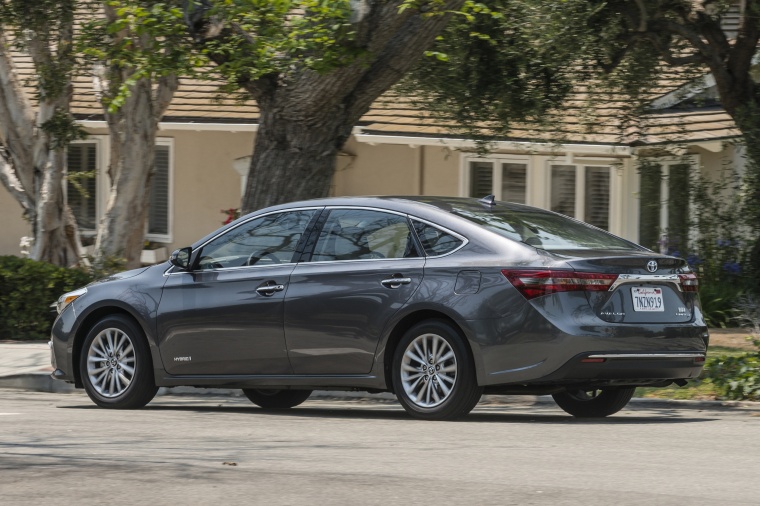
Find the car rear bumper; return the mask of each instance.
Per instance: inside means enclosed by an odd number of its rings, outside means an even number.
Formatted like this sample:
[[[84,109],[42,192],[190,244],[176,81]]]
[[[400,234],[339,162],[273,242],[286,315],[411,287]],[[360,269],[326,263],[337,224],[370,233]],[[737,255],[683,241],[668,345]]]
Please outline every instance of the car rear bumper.
[[[680,379],[694,379],[699,376],[704,366],[706,356],[704,352],[654,352],[650,353],[601,353],[581,354],[568,361],[561,367],[547,376],[534,380],[530,384],[566,384],[581,383],[590,385],[603,384],[628,385],[644,385]]]
[[[709,337],[706,327],[697,323],[632,325],[608,323],[596,321],[594,325],[579,325],[577,321],[565,321],[561,329],[544,319],[531,318],[529,314],[521,323],[502,319],[467,321],[468,335],[476,365],[478,381],[482,386],[501,385],[529,385],[556,382],[619,380],[638,380],[641,385],[662,380],[697,378],[702,370]]]

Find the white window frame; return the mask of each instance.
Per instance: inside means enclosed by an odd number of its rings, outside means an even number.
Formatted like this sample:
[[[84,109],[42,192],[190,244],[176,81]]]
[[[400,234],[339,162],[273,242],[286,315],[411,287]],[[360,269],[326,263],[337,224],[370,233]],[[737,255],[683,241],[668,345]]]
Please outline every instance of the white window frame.
[[[622,236],[621,221],[622,208],[616,207],[615,202],[622,202],[622,183],[618,169],[621,161],[617,159],[606,159],[582,157],[565,158],[553,157],[546,161],[545,174],[546,181],[544,198],[545,202],[545,209],[551,209],[552,171],[552,165],[575,166],[575,203],[574,218],[585,222],[585,207],[586,189],[585,185],[586,167],[598,167],[608,169],[610,174],[610,194],[608,210],[608,232]]]
[[[174,207],[174,143],[174,138],[156,138],[155,146],[168,146],[169,155],[168,172],[168,188],[167,186],[168,198],[167,200],[168,206],[167,212],[168,234],[147,234],[147,229],[148,225],[147,220],[145,225],[146,229],[145,239],[149,241],[161,243],[173,243]]]
[[[110,149],[110,140],[108,135],[90,135],[85,139],[72,142],[71,145],[82,144],[96,144],[96,193],[95,199],[96,207],[96,223],[100,222],[106,209],[110,190],[110,178],[108,172],[108,165]],[[145,239],[153,242],[169,244],[173,242],[174,210],[174,138],[156,138],[156,146],[169,146],[168,187],[168,207],[167,212],[168,234],[146,234]],[[95,237],[97,230],[90,229],[80,229],[81,235],[85,237]],[[146,221],[146,231],[148,225]]]
[[[486,156],[480,156],[469,154],[462,154],[462,160],[460,174],[460,196],[465,197],[469,197],[470,182],[470,162],[489,162],[493,164],[492,190],[496,200],[502,200],[502,174],[501,165],[505,163],[525,164],[526,168],[526,178],[525,201],[526,205],[535,205],[532,201],[533,176],[532,163],[532,157],[525,155],[501,154],[493,154]]]
[[[105,154],[109,149],[109,138],[105,135],[90,135],[85,139],[71,142],[71,145],[79,145],[96,144],[96,186],[95,205],[96,209],[95,218],[95,222],[99,223],[107,204],[107,196],[109,191],[107,163],[107,158]],[[97,229],[89,229],[79,228],[80,234],[84,237],[93,237],[97,234]],[[64,185],[64,191],[68,191],[68,185]],[[68,176],[68,165],[65,172]]]

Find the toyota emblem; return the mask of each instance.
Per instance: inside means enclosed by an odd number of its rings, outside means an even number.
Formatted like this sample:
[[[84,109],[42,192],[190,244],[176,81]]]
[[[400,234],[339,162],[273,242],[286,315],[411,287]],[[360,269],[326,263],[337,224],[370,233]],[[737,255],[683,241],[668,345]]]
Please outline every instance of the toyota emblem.
[[[658,263],[654,260],[650,260],[646,265],[647,270],[652,273],[656,272],[658,269]]]

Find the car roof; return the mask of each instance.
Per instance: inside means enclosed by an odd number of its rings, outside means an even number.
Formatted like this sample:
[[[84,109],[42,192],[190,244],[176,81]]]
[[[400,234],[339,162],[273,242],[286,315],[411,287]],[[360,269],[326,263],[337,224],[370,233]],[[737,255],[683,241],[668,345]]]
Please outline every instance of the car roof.
[[[334,197],[297,201],[264,208],[242,216],[224,227],[218,229],[193,243],[193,250],[197,247],[226,230],[232,228],[256,215],[285,210],[309,207],[347,206],[358,207],[367,207],[387,210],[411,214],[423,219],[429,219],[445,227],[459,223],[459,228],[463,226],[476,228],[480,227],[452,214],[454,210],[475,212],[508,210],[554,213],[529,206],[507,202],[497,201],[493,206],[475,198],[439,196],[390,196],[354,196]]]

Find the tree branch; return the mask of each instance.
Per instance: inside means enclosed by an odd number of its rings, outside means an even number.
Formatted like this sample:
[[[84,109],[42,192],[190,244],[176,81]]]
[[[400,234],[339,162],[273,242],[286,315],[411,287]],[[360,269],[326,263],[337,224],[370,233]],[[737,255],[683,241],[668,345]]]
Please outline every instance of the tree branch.
[[[728,59],[727,66],[735,77],[748,75],[751,67],[753,58],[757,50],[757,46],[760,39],[760,1],[756,0],[750,0],[748,6],[744,8],[741,14],[740,23],[736,40],[729,54]]]
[[[32,107],[24,92],[22,84],[19,80],[10,47],[3,33],[0,31],[0,142],[4,147],[8,161],[13,167],[20,187],[27,193],[33,191],[34,185],[32,143],[34,132],[34,115]]]
[[[0,181],[3,185],[13,196],[20,204],[24,210],[24,215],[28,217],[34,214],[35,207],[34,202],[17,177],[17,172],[11,161],[8,152],[4,146],[0,146]]]
[[[157,86],[153,98],[153,104],[154,116],[153,120],[157,123],[160,121],[169,105],[179,85],[179,80],[175,74],[171,74],[169,75],[158,78]]]

